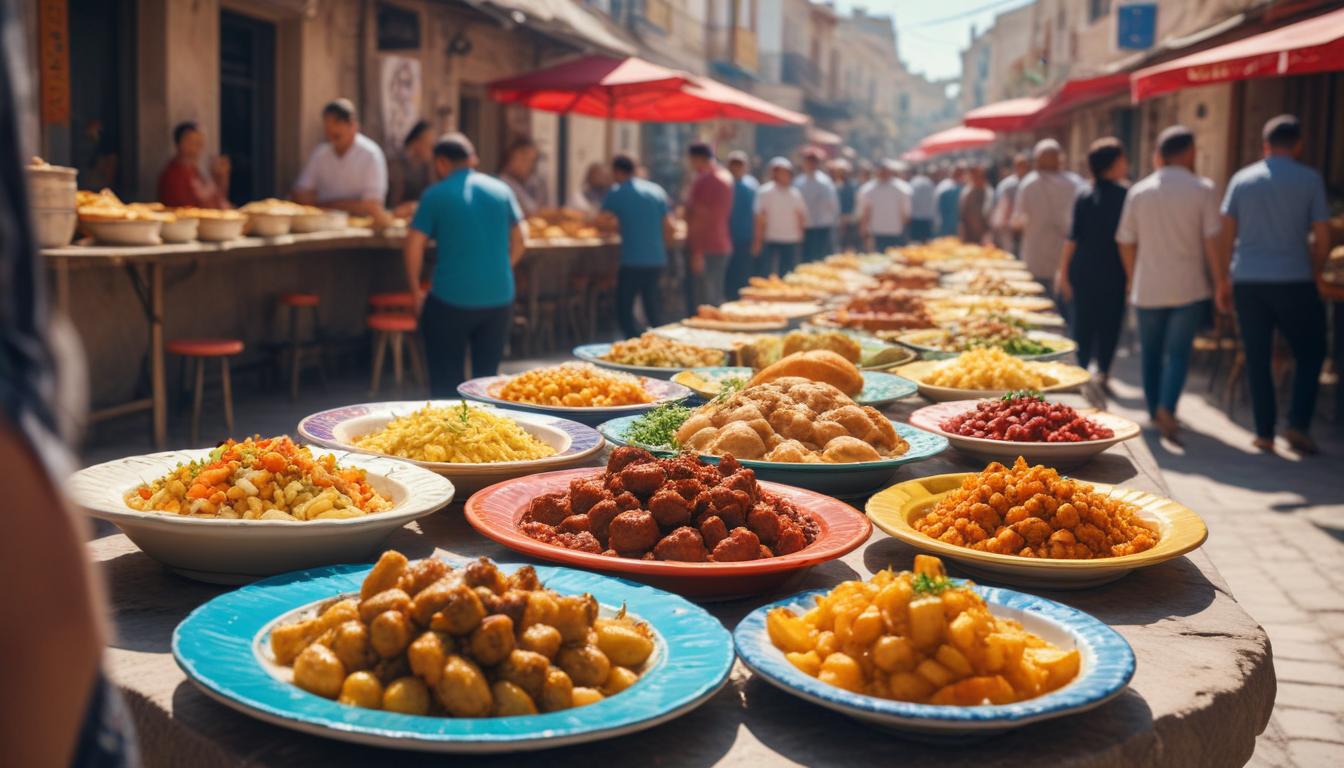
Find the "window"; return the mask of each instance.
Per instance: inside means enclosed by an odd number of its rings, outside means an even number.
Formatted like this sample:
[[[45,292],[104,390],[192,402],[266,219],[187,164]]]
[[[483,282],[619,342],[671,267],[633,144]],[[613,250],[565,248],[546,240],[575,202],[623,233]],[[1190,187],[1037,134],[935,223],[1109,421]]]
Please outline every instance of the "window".
[[[1109,15],[1111,8],[1111,0],[1088,0],[1089,22],[1095,22]]]

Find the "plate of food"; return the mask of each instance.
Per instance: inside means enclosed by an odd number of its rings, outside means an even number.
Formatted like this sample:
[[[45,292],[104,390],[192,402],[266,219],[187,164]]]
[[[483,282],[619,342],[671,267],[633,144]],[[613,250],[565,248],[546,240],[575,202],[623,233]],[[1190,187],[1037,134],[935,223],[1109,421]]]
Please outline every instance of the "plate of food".
[[[237,711],[275,725],[331,739],[389,748],[450,753],[509,753],[588,742],[644,730],[687,713],[714,695],[724,685],[734,660],[730,637],[715,617],[685,599],[643,585],[568,568],[498,565],[487,559],[450,563],[437,555],[415,562],[389,550],[373,565],[337,565],[286,574],[218,596],[192,612],[173,632],[172,655],[189,679],[208,696]]]
[[[581,360],[603,368],[658,378],[669,378],[676,372],[683,369],[701,366],[722,365],[726,360],[725,350],[688,344],[649,332],[637,338],[606,344],[601,343],[581,345],[573,349],[574,356]]]
[[[984,307],[990,310],[1011,309],[1029,312],[1049,312],[1055,310],[1055,303],[1049,298],[1042,296],[1004,295],[983,295],[965,294],[935,300],[951,307],[962,307],[969,308]]]
[[[913,571],[884,570],[865,581],[844,581],[831,590],[806,591],[754,610],[735,627],[734,638],[739,657],[754,674],[787,693],[888,731],[953,740],[997,734],[1033,723],[1081,713],[1099,707],[1124,692],[1137,666],[1133,650],[1120,634],[1092,616],[1058,602],[1002,588],[985,587],[947,577],[939,558],[916,554]]]
[[[1065,404],[1050,402],[1037,392],[1013,392],[996,399],[941,402],[917,410],[908,417],[911,424],[927,431],[944,436],[954,448],[981,459],[1010,462],[1020,455],[1030,463],[1043,463],[1062,468],[1080,465],[1115,444],[1138,436],[1141,431],[1139,425],[1122,417],[1094,409],[1077,410]]]
[[[1058,360],[1073,354],[1077,348],[1076,342],[1064,336],[1041,331],[1029,330],[1025,321],[1008,315],[981,315],[969,317],[962,321],[950,323],[939,329],[907,331],[895,337],[896,342],[917,352],[925,359],[947,359],[969,350],[983,348],[997,348],[1025,360]]]
[[[867,504],[867,514],[880,529],[920,550],[949,559],[967,571],[997,581],[1022,586],[1055,589],[1088,588],[1120,578],[1135,569],[1164,562],[1200,547],[1207,537],[1207,527],[1195,512],[1169,499],[1138,490],[1085,482],[1060,475],[1054,468],[1030,464],[1020,458],[1011,467],[995,462],[979,473],[944,474],[903,482],[874,495]]]
[[[370,403],[345,406],[312,414],[299,421],[298,432],[303,439],[326,447],[398,458],[452,479],[460,499],[485,486],[514,476],[577,465],[600,451],[605,441],[592,427],[558,417],[513,410],[459,400],[437,400]]]
[[[871,533],[871,524],[851,506],[816,492],[756,480],[753,472],[726,457],[715,466],[688,454],[659,459],[644,449],[624,445],[613,450],[605,470],[579,469],[538,474],[501,483],[474,494],[466,505],[466,519],[478,532],[510,549],[545,560],[624,576],[696,599],[731,599],[769,591],[814,565],[840,557],[861,545]]]
[[[837,353],[862,370],[883,371],[912,361],[915,356],[908,348],[895,344],[890,344],[869,336],[835,330],[816,332],[798,331],[782,334],[760,335],[749,341],[737,345],[734,351],[735,364],[761,370],[794,353],[822,349]]]
[[[240,583],[291,570],[370,557],[389,534],[411,521],[433,513],[452,502],[454,485],[442,476],[403,461],[339,451],[318,454],[283,437],[229,441],[215,448],[155,453],[95,465],[76,472],[68,482],[71,500],[91,515],[115,524],[146,554],[186,577],[217,583]]]
[[[819,300],[827,296],[826,292],[790,284],[775,274],[768,277],[754,276],[749,278],[748,285],[739,290],[739,294],[742,299],[755,302],[802,302]]]
[[[567,418],[591,426],[621,415],[638,414],[664,403],[682,401],[693,394],[688,388],[674,382],[599,368],[589,363],[565,363],[536,369],[514,376],[504,375],[472,379],[458,386],[459,394],[469,399],[522,410]]]
[[[725,392],[758,385],[788,377],[827,382],[861,405],[880,407],[917,393],[918,387],[914,382],[894,374],[876,371],[861,371],[851,363],[828,350],[813,350],[808,352],[795,353],[760,370],[735,366],[721,366],[689,369],[673,376],[672,381],[685,386],[703,398],[712,399]]]
[[[896,368],[898,374],[917,383],[920,394],[935,402],[974,399],[985,397],[999,397],[1012,391],[1027,390],[1046,392],[1066,391],[1080,388],[1090,380],[1090,374],[1083,368],[1054,361],[1025,361],[996,348],[981,348],[962,353],[953,359],[920,361]]]

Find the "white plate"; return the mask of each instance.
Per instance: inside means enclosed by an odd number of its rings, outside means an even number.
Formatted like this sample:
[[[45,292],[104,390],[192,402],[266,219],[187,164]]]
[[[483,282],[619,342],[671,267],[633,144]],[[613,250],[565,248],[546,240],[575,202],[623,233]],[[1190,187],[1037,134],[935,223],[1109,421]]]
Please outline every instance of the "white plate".
[[[393,501],[392,509],[355,518],[296,522],[280,521],[196,518],[169,513],[137,511],[125,504],[125,494],[172,471],[177,465],[207,457],[212,449],[195,449],[134,456],[88,467],[74,474],[68,482],[69,498],[92,516],[115,524],[146,554],[186,577],[214,583],[236,584],[279,573],[318,566],[364,560],[375,554],[380,544],[390,533],[415,519],[428,515],[451,503],[455,488],[449,480],[409,462],[332,450],[339,464],[365,468],[372,486]]]
[[[1075,467],[1116,444],[1138,436],[1142,431],[1138,424],[1110,413],[1088,409],[1080,410],[1079,414],[1112,430],[1115,434],[1111,438],[1071,443],[1017,442],[963,436],[943,430],[939,425],[947,419],[973,409],[982,401],[976,400],[961,400],[938,403],[915,410],[909,417],[909,423],[924,430],[944,436],[955,449],[979,458],[1010,464],[1020,455],[1030,463],[1057,467]]]

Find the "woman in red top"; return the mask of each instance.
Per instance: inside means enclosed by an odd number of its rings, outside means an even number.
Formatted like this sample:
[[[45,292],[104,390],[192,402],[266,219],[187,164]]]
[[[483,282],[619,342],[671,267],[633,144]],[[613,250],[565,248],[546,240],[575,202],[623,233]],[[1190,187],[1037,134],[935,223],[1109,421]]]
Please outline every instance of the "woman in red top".
[[[211,178],[205,178],[200,174],[199,167],[205,144],[204,135],[196,123],[189,121],[178,124],[172,133],[177,152],[161,173],[158,183],[158,199],[167,207],[232,208],[227,197],[230,166],[227,156],[217,156],[211,165]]]

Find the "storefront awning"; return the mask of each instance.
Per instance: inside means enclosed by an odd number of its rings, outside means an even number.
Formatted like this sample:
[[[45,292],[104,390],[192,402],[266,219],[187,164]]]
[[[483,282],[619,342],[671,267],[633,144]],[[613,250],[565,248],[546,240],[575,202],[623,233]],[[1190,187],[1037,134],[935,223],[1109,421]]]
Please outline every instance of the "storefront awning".
[[[601,19],[572,0],[465,0],[469,4],[484,11],[493,9],[517,23],[527,23],[545,33],[564,38],[583,47],[595,47],[610,53],[628,55],[635,53],[635,47],[607,26]]]
[[[1020,131],[1031,127],[1039,113],[1047,106],[1049,99],[1041,97],[1024,97],[997,102],[968,111],[963,118],[963,124],[967,126],[988,129],[994,131]]]
[[[1295,75],[1344,69],[1344,8],[1137,71],[1130,78],[1131,97],[1137,101],[1180,89],[1217,83],[1273,76]]]
[[[985,129],[959,125],[928,136],[919,143],[917,149],[927,155],[933,155],[941,153],[979,148],[994,142],[996,135],[994,131]]]
[[[814,126],[808,129],[806,136],[808,142],[811,143],[826,146],[840,146],[844,141],[841,136],[833,132]]]

